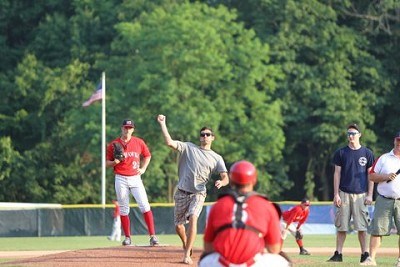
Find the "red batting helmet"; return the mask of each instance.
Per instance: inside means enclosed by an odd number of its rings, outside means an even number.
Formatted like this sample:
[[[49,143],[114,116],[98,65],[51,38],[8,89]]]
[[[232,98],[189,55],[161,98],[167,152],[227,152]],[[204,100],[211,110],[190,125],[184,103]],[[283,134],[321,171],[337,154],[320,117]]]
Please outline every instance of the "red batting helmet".
[[[254,165],[247,161],[243,160],[235,163],[231,166],[230,171],[230,177],[232,182],[239,185],[250,184],[250,183],[255,184],[257,180],[257,171]]]

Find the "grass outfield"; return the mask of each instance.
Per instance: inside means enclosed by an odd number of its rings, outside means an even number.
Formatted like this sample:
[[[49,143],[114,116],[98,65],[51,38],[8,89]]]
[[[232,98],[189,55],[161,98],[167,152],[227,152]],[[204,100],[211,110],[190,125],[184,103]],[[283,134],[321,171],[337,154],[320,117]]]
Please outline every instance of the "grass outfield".
[[[78,237],[28,237],[0,238],[0,251],[41,251],[64,250],[74,250],[120,246],[121,242],[111,242],[104,236],[80,236]],[[290,251],[289,256],[296,262],[296,266],[334,266],[339,263],[329,263],[325,261],[329,258],[335,249],[335,235],[306,235],[304,238],[304,245],[313,254],[310,256],[299,256],[296,250],[297,246],[293,237],[289,236],[285,241],[284,250]],[[383,255],[381,257],[378,249],[377,261],[379,266],[394,266],[398,249],[398,235],[393,235],[388,237],[384,237],[381,248],[393,248],[393,256]],[[354,252],[346,254],[346,248],[359,248],[357,235],[353,234],[347,236],[344,248],[344,262],[340,263],[340,267],[359,266],[359,262],[360,254],[358,249]],[[177,235],[160,235],[159,237],[161,244],[180,246],[181,244]],[[143,235],[136,235],[131,237],[134,245],[148,245],[148,237]],[[202,235],[199,234],[195,242],[195,247],[202,248]],[[326,253],[313,253],[313,248],[328,248]]]

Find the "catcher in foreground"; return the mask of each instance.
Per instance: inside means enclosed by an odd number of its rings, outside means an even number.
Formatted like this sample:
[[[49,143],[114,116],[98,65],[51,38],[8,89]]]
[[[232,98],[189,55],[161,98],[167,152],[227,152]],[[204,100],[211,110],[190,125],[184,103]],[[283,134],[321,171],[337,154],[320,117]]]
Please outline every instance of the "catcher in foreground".
[[[275,205],[264,196],[252,191],[257,181],[257,174],[255,166],[250,162],[242,160],[234,163],[230,169],[231,189],[226,194],[220,195],[218,200],[212,207],[209,214],[204,235],[204,250],[199,263],[199,267],[246,266],[264,266],[285,267],[292,266],[288,257],[281,251],[282,243],[280,232],[280,211],[279,206]]]
[[[289,231],[295,238],[300,250],[300,255],[311,255],[303,246],[303,235],[301,231],[301,227],[307,219],[309,215],[309,211],[310,201],[305,197],[300,204],[288,210],[283,212],[282,217],[283,220],[281,224],[282,239],[285,240]]]

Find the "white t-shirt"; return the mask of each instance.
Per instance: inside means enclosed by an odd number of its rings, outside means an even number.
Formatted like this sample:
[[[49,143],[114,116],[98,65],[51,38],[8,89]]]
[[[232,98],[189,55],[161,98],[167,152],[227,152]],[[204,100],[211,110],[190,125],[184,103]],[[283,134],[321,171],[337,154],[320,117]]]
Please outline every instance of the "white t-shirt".
[[[400,158],[395,156],[393,150],[388,153],[386,153],[379,157],[376,162],[373,166],[371,172],[372,173],[384,174],[395,173],[400,169]],[[393,198],[395,199],[400,198],[400,173],[395,179],[390,182],[385,181],[378,184],[377,188],[377,192],[382,196],[389,198]]]

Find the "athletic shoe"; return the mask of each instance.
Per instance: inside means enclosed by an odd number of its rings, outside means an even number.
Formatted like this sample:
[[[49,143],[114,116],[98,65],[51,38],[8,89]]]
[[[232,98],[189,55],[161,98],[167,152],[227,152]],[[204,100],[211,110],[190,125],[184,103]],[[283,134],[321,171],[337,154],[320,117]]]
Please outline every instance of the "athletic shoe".
[[[400,258],[398,258],[398,259],[395,266],[398,267],[400,267]]]
[[[150,246],[158,246],[159,244],[158,238],[154,235],[153,236],[152,235],[150,239],[149,243],[150,241]]]
[[[343,260],[342,254],[340,253],[339,255],[338,251],[335,251],[333,256],[327,261],[330,262],[342,262]]]
[[[374,260],[373,261],[371,257],[369,257],[363,262],[359,264],[362,266],[377,266],[376,262]]]
[[[307,250],[303,248],[302,250],[301,248],[299,255],[311,255]]]
[[[131,241],[130,237],[126,237],[124,241],[122,243],[123,246],[127,246],[131,245]]]
[[[360,263],[362,263],[369,257],[369,253],[367,252],[363,252],[365,253],[361,254]]]

